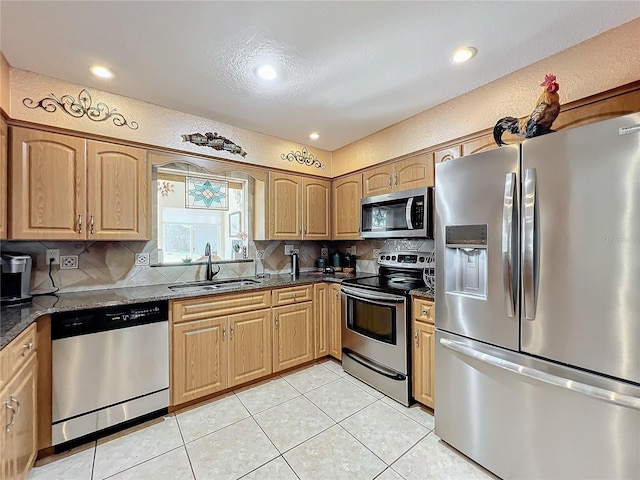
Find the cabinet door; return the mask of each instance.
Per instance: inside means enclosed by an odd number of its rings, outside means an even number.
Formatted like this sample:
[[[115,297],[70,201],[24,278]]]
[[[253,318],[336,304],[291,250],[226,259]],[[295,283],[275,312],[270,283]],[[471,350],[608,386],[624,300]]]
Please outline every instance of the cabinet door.
[[[342,321],[341,292],[340,294],[340,284],[330,284],[329,315],[329,333],[329,354],[340,361],[342,357],[342,343],[341,339]]]
[[[461,156],[461,149],[460,144],[452,147],[444,149],[439,150],[434,153],[434,163],[436,164],[447,161],[457,158]]]
[[[287,240],[302,239],[302,178],[298,176],[270,172],[269,177],[269,240]]]
[[[86,238],[86,190],[85,175],[86,169],[85,140],[78,138],[33,130],[11,127],[12,145],[10,165],[11,171],[11,221],[9,237],[13,239],[25,239],[82,240]]]
[[[392,165],[385,165],[385,166],[369,169],[362,173],[363,189],[363,196],[366,197],[389,193],[393,190],[394,170]]]
[[[221,317],[204,320],[177,324],[172,326],[171,382],[170,386],[172,405],[177,405],[218,391],[227,388],[227,317]]]
[[[6,123],[0,118],[0,239],[7,239],[7,226],[8,180],[8,129]]]
[[[434,360],[435,330],[433,325],[417,321],[413,319],[413,397],[419,402],[434,409]]]
[[[271,309],[265,309],[253,312],[230,315],[228,319],[229,325],[229,386],[235,386],[267,375],[272,372]]]
[[[1,417],[2,421],[1,443],[2,449],[1,470],[4,474],[3,478],[12,479],[24,479],[33,465],[37,453],[36,382],[36,368],[37,362],[34,354],[27,363],[13,378],[7,385],[0,395],[2,411]]]
[[[313,360],[314,356],[313,341],[313,328],[312,301],[304,303],[273,308],[274,327],[273,334],[273,373]]]
[[[330,207],[331,181],[305,178],[303,181],[304,195],[304,215],[303,238],[307,240],[330,240],[330,223],[329,219]]]
[[[96,240],[151,240],[151,232],[149,178],[147,171],[146,150],[93,141],[88,141],[87,192],[88,238]]]
[[[415,156],[408,159],[393,163],[395,171],[394,180],[394,191],[401,191],[421,187],[434,186],[434,172],[433,153],[428,153]]]
[[[314,298],[313,302],[314,322],[314,358],[319,358],[329,354],[328,338],[329,332],[329,285],[325,283],[314,284]]]
[[[332,182],[332,236],[334,240],[345,240],[360,239],[360,216],[362,193],[362,174],[355,174]]]
[[[466,142],[462,144],[462,156],[464,156],[487,151],[492,150],[498,148],[495,142],[492,134],[487,134],[482,136]]]

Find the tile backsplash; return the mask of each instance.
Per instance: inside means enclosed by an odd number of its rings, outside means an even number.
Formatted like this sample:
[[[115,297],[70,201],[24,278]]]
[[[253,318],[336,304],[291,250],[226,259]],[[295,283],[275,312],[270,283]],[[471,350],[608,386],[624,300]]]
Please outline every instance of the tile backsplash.
[[[135,254],[154,251],[155,242],[135,241],[105,242],[3,241],[0,250],[30,254],[33,262],[31,282],[32,293],[44,293],[53,289],[45,256],[46,249],[59,249],[61,255],[78,255],[78,269],[60,270],[59,265],[52,265],[52,276],[60,292],[67,292],[175,283],[204,279],[206,265],[149,266],[135,266]],[[284,254],[284,245],[289,243],[300,250],[300,267],[303,272],[315,269],[315,260],[320,257],[322,248],[326,246],[330,255],[337,249],[343,253],[352,245],[356,245],[357,273],[377,273],[377,266],[372,249],[381,248],[383,241],[362,240],[364,241],[334,242],[261,241],[249,242],[248,257],[255,260],[256,250],[265,250],[264,258],[248,262],[220,263],[220,271],[216,278],[253,277],[257,271],[274,274],[290,274],[290,257]]]

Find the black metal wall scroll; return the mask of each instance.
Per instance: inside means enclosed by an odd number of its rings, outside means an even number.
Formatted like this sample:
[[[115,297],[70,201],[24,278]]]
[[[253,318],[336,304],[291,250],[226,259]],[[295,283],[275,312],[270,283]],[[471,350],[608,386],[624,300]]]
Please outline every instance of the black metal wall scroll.
[[[295,161],[301,164],[309,166],[314,166],[323,170],[327,169],[326,168],[326,164],[324,164],[316,157],[312,154],[309,154],[307,148],[303,146],[302,151],[292,151],[287,154],[281,154],[281,158],[288,161],[293,162]]]
[[[189,134],[182,134],[182,142],[189,142],[199,146],[207,146],[219,151],[225,151],[245,157],[248,154],[242,148],[228,139],[217,134],[217,132],[212,133],[208,132],[203,135],[199,133]]]
[[[79,93],[77,102],[72,95],[64,95],[59,99],[53,93],[50,97],[46,97],[37,102],[29,98],[23,98],[23,106],[32,109],[40,108],[49,113],[53,113],[60,107],[64,112],[75,118],[80,118],[86,115],[91,120],[95,122],[102,122],[111,119],[114,125],[119,126],[126,126],[133,130],[138,129],[139,125],[136,121],[128,122],[115,108],[112,110],[103,102],[99,102],[95,105],[92,105],[92,99],[90,94],[85,88]]]

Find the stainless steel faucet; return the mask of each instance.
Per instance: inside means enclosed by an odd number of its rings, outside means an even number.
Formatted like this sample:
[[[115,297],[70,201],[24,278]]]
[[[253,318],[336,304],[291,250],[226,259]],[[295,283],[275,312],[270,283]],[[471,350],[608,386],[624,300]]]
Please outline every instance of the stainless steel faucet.
[[[206,263],[206,278],[207,282],[212,280],[214,275],[212,270],[211,253],[211,247],[209,242],[207,242],[205,248]]]

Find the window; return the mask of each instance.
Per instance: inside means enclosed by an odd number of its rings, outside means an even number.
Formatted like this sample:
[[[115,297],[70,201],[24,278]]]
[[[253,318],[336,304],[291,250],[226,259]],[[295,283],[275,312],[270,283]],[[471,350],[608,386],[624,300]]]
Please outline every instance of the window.
[[[156,182],[157,192],[157,226],[158,262],[164,264],[172,264],[198,262],[204,261],[205,246],[209,242],[213,260],[226,260],[241,259],[245,255],[248,237],[247,212],[248,183],[246,179],[217,176],[199,170],[187,169],[173,165],[157,168]]]

